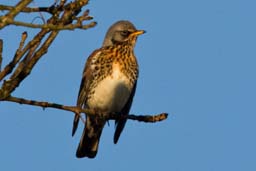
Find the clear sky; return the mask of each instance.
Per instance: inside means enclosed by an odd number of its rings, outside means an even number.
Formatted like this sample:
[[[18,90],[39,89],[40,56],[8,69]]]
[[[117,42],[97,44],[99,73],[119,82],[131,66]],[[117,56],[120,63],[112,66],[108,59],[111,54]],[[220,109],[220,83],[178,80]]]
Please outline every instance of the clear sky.
[[[52,109],[45,109],[5,102],[0,102],[0,170],[35,170],[39,171],[52,170],[60,170],[64,171],[77,170],[100,171],[106,170],[117,171],[145,170],[149,171],[158,170],[181,171],[256,171],[256,75],[256,1],[250,0],[200,0],[142,1],[132,0],[128,1],[112,0],[107,1],[91,0],[88,7],[98,24],[95,28],[88,30],[65,31],[61,33],[50,48],[48,52],[36,66],[31,74],[12,95],[26,98],[60,103],[68,105],[75,105],[81,78],[84,62],[93,50],[100,47],[108,27],[114,22],[121,19],[127,19],[133,22],[138,29],[145,29],[147,33],[139,37],[135,51],[140,67],[140,74],[136,94],[132,108],[130,113],[143,114],[151,114],[165,112],[170,114],[168,120],[154,124],[148,124],[129,121],[117,145],[113,145],[114,124],[106,125],[102,135],[98,154],[95,159],[76,159],[75,152],[83,129],[81,124],[75,137],[71,137],[73,114],[68,112]],[[4,65],[12,58],[18,45],[20,36],[23,31],[27,31],[30,40],[35,32],[31,29],[14,27],[7,27],[0,31],[0,36],[4,41]],[[16,1],[1,0],[2,4],[15,4]],[[36,0],[34,5],[40,5],[40,1]],[[24,20],[25,15],[18,18]]]

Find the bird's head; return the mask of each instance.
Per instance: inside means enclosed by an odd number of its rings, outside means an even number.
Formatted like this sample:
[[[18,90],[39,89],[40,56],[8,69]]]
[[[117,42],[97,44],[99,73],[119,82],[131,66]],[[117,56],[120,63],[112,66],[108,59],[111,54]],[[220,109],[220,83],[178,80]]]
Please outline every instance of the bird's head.
[[[143,30],[137,30],[133,24],[131,22],[122,20],[115,23],[111,26],[106,34],[103,44],[103,46],[111,46],[117,44],[123,43],[125,42],[129,42],[134,45],[138,36],[146,32]]]

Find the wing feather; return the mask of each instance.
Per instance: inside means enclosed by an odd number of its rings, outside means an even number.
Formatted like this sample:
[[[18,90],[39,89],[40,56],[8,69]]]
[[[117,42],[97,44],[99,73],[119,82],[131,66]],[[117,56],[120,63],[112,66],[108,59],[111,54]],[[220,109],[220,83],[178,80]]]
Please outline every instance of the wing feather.
[[[120,136],[123,130],[126,123],[127,119],[120,119],[115,121],[116,127],[115,133],[114,136],[114,141],[115,145],[117,143]],[[121,113],[123,115],[128,115],[132,104],[133,99],[136,89],[137,81],[135,81],[131,94],[126,104],[122,110]]]
[[[85,107],[89,91],[90,86],[93,80],[93,74],[94,70],[93,67],[91,67],[93,60],[99,56],[101,51],[100,49],[97,49],[89,56],[87,60],[83,71],[82,80],[80,85],[79,94],[78,92],[77,106],[81,107]],[[73,123],[72,136],[74,135],[77,129],[79,122],[79,114],[75,114]]]

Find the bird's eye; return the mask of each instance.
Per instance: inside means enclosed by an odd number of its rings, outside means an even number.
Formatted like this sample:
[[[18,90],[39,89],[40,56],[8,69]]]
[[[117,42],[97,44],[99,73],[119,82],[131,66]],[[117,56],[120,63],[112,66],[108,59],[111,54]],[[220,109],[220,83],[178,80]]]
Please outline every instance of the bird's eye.
[[[124,36],[128,36],[129,35],[129,31],[125,30],[123,31],[121,31],[121,35]]]

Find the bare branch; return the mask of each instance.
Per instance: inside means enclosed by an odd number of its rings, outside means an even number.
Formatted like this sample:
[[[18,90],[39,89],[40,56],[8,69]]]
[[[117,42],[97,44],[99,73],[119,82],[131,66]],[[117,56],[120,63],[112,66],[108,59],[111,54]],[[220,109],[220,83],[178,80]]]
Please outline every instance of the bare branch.
[[[20,55],[19,55],[22,51],[22,49],[24,45],[24,43],[27,37],[27,33],[25,32],[23,32],[22,35],[19,47],[16,51],[15,55],[11,62],[7,65],[5,67],[3,70],[3,71],[0,72],[0,81],[7,75],[12,72],[13,69],[20,60],[22,56]],[[0,50],[1,52],[1,48]]]
[[[2,69],[2,59],[3,45],[3,41],[4,40],[0,39],[0,72]]]
[[[20,12],[30,13],[33,12],[46,12],[51,14],[55,14],[54,13],[56,9],[55,6],[52,6],[48,7],[33,7],[35,8],[29,7],[24,7]],[[0,5],[0,10],[3,11],[5,10],[10,11],[14,9],[14,7],[12,6],[4,5]],[[60,8],[57,10],[61,11],[64,9]]]
[[[30,73],[35,65],[42,56],[47,52],[48,48],[58,34],[60,29],[74,29],[71,27],[80,27],[85,29],[92,27],[97,23],[93,22],[87,25],[83,25],[81,21],[93,19],[88,15],[89,11],[85,11],[82,16],[76,18],[75,16],[81,12],[81,8],[88,3],[88,0],[77,0],[66,4],[63,12],[61,17],[59,18],[61,11],[57,10],[55,14],[49,19],[48,19],[47,23],[37,35],[18,53],[16,58],[18,61],[26,54],[22,61],[19,62],[18,66],[11,76],[9,80],[5,80],[0,90],[0,101],[8,97]],[[0,80],[4,78],[8,73],[6,72],[0,72]],[[57,8],[62,8],[66,1],[62,0]],[[50,34],[42,44],[40,47],[41,41],[50,31]],[[17,63],[7,71],[10,73]],[[73,19],[77,20],[77,23],[72,24]],[[14,21],[10,20],[12,23]]]
[[[115,113],[111,113],[101,112],[89,109],[83,109],[77,106],[66,106],[61,104],[55,103],[41,102],[43,101],[28,100],[23,98],[13,97],[11,96],[7,98],[6,97],[5,101],[9,101],[14,102],[21,104],[25,104],[29,105],[38,106],[44,108],[53,108],[68,111],[78,114],[79,113],[83,113],[90,116],[97,117],[103,117],[108,120],[114,120],[122,118],[126,118],[132,120],[141,121],[139,122],[153,123],[162,121],[166,119],[167,119],[168,115],[167,113],[163,113],[155,115],[136,115],[132,114],[126,115],[118,115]]]
[[[83,15],[79,17],[76,17],[72,20],[76,20],[78,21],[74,24],[69,24],[63,25],[61,22],[59,25],[55,23],[55,24],[50,23],[46,24],[36,24],[18,21],[16,21],[12,19],[8,19],[5,21],[7,25],[23,26],[24,27],[37,28],[55,30],[73,30],[78,28],[79,29],[86,29],[94,27],[97,23],[96,22],[92,22],[88,24],[84,25],[83,26],[83,21],[90,20],[94,18],[88,15],[89,11],[89,10],[86,10],[83,14]],[[63,7],[62,5],[58,6],[53,6],[46,8],[47,7],[31,8],[25,8],[27,11],[28,13],[29,9],[34,9],[33,11],[41,12],[40,9],[47,10],[51,11],[51,13],[55,12],[55,13],[65,9],[69,10],[71,9],[69,9],[71,5],[67,5]],[[13,9],[14,7],[0,5],[0,10],[3,9]]]
[[[4,90],[1,92],[0,93],[2,93],[2,97],[1,95],[0,98],[4,99],[5,98],[9,96],[19,85],[30,73],[31,71],[34,66],[42,56],[46,53],[48,48],[51,44],[57,35],[58,33],[57,31],[53,31],[48,37],[41,47],[36,51],[35,52],[35,48],[30,49],[32,50],[31,56],[26,57],[30,59],[29,61],[26,61],[26,58],[24,59],[23,60],[16,69],[16,70],[9,80],[5,81],[3,85],[1,90]],[[39,43],[35,45],[37,46],[36,47],[40,44]],[[33,58],[32,56],[33,54]]]
[[[8,23],[13,25],[26,27],[35,28],[47,29],[54,30],[68,30],[81,29],[85,30],[93,27],[97,24],[96,22],[92,22],[88,24],[84,25],[81,25],[83,24],[78,22],[74,24],[70,24],[63,26],[64,25],[47,24],[35,24],[23,22],[17,21],[10,21],[10,23]]]
[[[13,9],[11,9],[9,13],[8,13],[4,16],[0,17],[0,29],[1,29],[7,25],[9,25],[10,21],[12,21],[19,12],[29,4],[30,4],[32,0],[24,0],[20,1]]]

